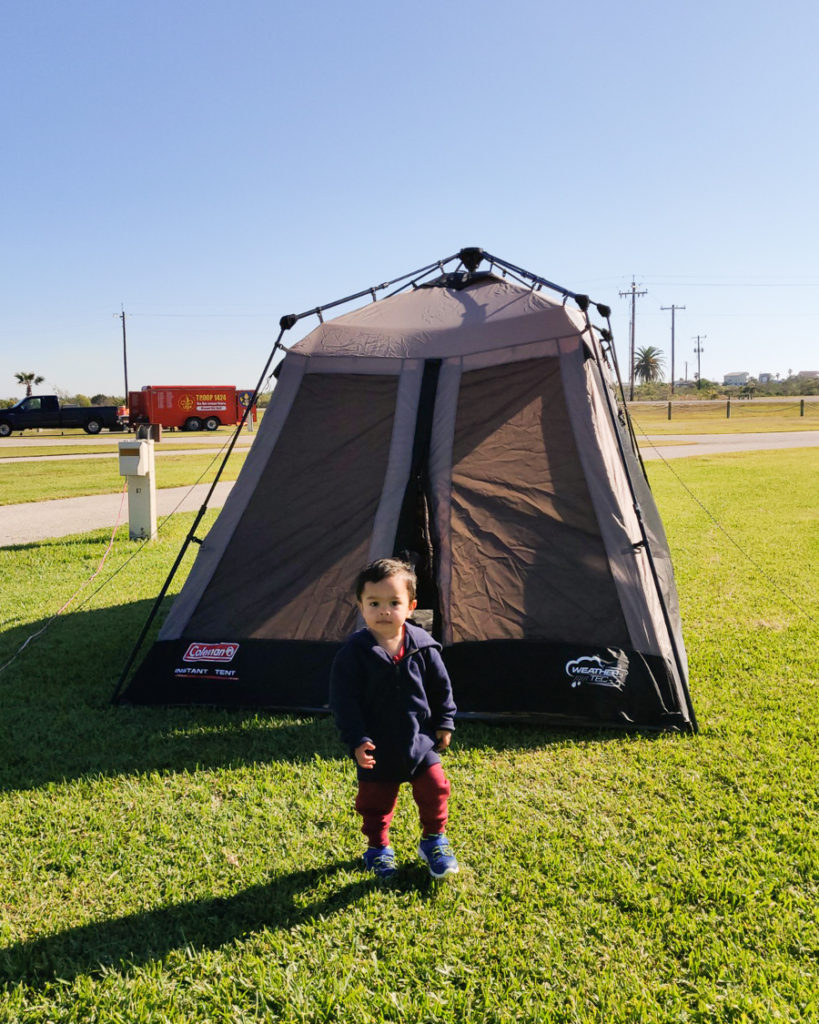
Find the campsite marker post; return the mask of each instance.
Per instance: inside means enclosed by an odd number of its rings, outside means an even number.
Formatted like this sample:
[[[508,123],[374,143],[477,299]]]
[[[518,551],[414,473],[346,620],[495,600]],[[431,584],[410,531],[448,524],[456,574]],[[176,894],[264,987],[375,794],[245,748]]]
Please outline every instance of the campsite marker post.
[[[157,532],[155,468],[154,441],[148,439],[123,441],[119,443],[119,471],[127,480],[129,512],[129,538],[133,540],[142,539],[154,539]]]

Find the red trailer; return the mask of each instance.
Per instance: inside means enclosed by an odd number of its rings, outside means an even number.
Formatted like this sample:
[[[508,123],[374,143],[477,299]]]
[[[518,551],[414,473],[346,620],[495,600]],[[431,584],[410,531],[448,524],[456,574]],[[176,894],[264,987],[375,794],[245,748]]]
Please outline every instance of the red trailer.
[[[147,386],[138,391],[129,391],[129,425],[135,427],[141,424],[159,424],[166,429],[182,429],[191,431],[216,429],[221,425],[235,425],[239,423],[252,396],[252,391],[238,391],[234,386]],[[256,407],[250,412],[255,421]]]

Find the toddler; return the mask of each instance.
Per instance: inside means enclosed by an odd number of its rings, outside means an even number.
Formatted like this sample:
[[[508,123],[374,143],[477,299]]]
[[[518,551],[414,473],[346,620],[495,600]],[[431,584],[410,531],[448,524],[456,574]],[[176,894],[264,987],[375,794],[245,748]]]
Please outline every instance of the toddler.
[[[439,642],[422,629],[407,621],[416,606],[416,577],[412,566],[397,559],[379,559],[364,568],[357,579],[355,594],[366,627],[352,634],[334,659],[330,684],[330,704],[340,735],[357,764],[358,792],[354,806],[362,818],[362,830],[369,844],[364,856],[365,866],[381,879],[396,874],[395,852],[389,844],[389,831],[401,783],[409,781],[419,813],[422,831],[418,853],[436,880],[459,870],[445,834],[450,788],[437,751],[449,747],[456,713],[449,676],[441,658]]]

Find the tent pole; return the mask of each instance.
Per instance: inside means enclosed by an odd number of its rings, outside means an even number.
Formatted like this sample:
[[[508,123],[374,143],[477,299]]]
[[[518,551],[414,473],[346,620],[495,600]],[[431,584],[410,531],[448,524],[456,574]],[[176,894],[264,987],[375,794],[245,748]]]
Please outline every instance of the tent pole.
[[[570,291],[546,279],[477,248],[466,248],[442,260],[437,260],[420,269],[298,314],[290,314],[280,318],[280,331],[248,405],[203,503],[199,510],[123,669],[111,700],[114,704],[122,691],[126,680],[172,581],[191,542],[202,543],[195,535],[226,464],[257,398],[275,354],[282,345],[283,334],[303,318],[314,315],[322,319],[322,312],[368,296],[375,302],[377,292],[409,279],[411,284],[436,269],[443,271],[444,265],[459,258],[468,275],[474,273],[484,259],[508,272],[525,277],[535,285],[545,287],[567,298],[574,299],[584,314],[588,328],[594,332],[588,314],[589,296]],[[662,593],[641,512],[633,487],[616,421],[618,415],[612,409],[612,396],[604,385],[609,413],[612,419],[635,511],[668,631],[681,679],[685,678],[682,663]],[[645,469],[636,441],[627,406],[624,399],[625,416],[632,445],[645,475]],[[614,348],[611,343],[615,372],[623,400],[624,396]],[[696,732],[696,721],[686,686],[685,695],[692,724]],[[610,311],[604,306],[597,307],[608,320],[608,338],[611,339]]]
[[[634,511],[642,539],[641,544],[646,553],[653,581],[662,611],[663,617],[679,675],[693,731],[698,733],[698,726],[686,679],[686,675],[673,627],[663,594],[653,554],[651,548],[640,505],[635,492],[628,466],[622,439],[617,423],[617,413],[601,367],[601,376],[606,403],[614,431],[621,460],[627,481]],[[626,408],[626,419],[629,426],[629,433],[644,475],[645,469],[631,426],[630,418]],[[622,394],[623,390],[615,355],[614,362],[617,380]],[[587,329],[593,334],[594,329],[586,312]],[[613,339],[610,346],[614,355]],[[609,322],[609,338],[611,338],[610,320]]]
[[[577,298],[577,294],[533,273],[506,261],[489,253],[483,252],[483,257],[492,263],[504,268],[509,271],[523,276],[534,282],[557,292],[567,298]]]
[[[399,282],[412,278],[418,278],[457,258],[459,254],[454,254],[442,260],[438,260],[424,267],[375,286],[367,288],[345,297],[310,309],[298,314],[293,314],[281,319],[291,321],[288,326],[291,326],[303,318],[314,315],[319,316],[325,311],[367,296],[375,300],[375,292],[383,290]]]
[[[210,499],[250,412],[255,404],[273,358],[280,347],[284,332],[292,328],[299,320],[314,314],[321,319],[323,311],[369,295],[374,301],[378,292],[409,278],[418,278],[457,258],[457,253],[442,260],[437,260],[425,267],[318,307],[296,314],[289,314],[280,318],[280,331],[240,423],[231,440],[229,447],[206,496],[186,537],[174,563],[150,611],[147,619],[127,660],[111,698],[112,703],[116,702],[153,621],[181,562],[191,542],[201,543],[194,534],[207,509]]]
[[[191,542],[202,543],[195,536],[196,531],[207,510],[210,499],[241,432],[255,404],[271,363],[276,353],[282,346],[282,340],[285,330],[289,329],[296,322],[290,317],[283,317],[280,323],[280,331],[255,388],[253,394],[233,435],[222,462],[188,533],[165,581],[158,594],[139,635],[130,653],[111,698],[111,703],[115,703],[124,686],[125,682],[171,583]]]

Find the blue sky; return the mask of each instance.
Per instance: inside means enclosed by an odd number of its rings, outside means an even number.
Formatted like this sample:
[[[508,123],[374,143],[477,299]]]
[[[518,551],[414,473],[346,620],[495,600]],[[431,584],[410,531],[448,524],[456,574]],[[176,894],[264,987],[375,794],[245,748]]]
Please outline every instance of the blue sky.
[[[676,374],[696,371],[695,336],[703,337],[702,374],[715,380],[734,370],[782,373],[819,368],[816,212],[819,7],[808,0],[604,3],[588,0],[559,5],[523,0],[399,4],[188,0],[40,0],[5,7],[2,25],[4,251],[0,287],[0,396],[20,395],[13,373],[32,370],[47,378],[42,390],[120,393],[124,390],[120,310],[127,312],[129,385],[199,383],[256,384],[284,313],[303,311],[475,245],[612,307],[621,365],[627,360],[630,281],[648,293],[637,302],[636,341],[670,351],[670,314],[659,307],[676,304]],[[296,341],[315,321],[304,321],[287,339]]]

